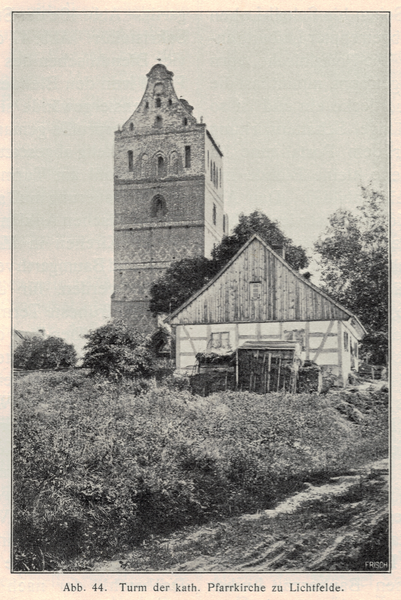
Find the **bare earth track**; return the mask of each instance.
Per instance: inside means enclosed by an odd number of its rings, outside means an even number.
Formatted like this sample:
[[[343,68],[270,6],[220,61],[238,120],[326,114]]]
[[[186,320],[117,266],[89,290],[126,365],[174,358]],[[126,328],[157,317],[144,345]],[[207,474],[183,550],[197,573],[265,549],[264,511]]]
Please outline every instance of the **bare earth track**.
[[[380,563],[380,570],[389,570],[388,539],[388,459],[380,459],[344,476],[334,477],[320,485],[305,484],[304,490],[288,497],[274,508],[253,514],[247,514],[208,526],[187,528],[166,538],[156,538],[125,556],[109,562],[96,564],[93,570],[110,572],[125,571],[215,572],[328,571],[370,571],[373,562]]]

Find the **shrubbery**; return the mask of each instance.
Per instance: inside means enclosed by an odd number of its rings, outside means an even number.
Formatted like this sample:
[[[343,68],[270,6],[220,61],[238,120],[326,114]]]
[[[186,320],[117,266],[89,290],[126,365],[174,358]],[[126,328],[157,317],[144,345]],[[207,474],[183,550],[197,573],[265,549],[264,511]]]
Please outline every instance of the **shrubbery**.
[[[83,367],[90,369],[91,374],[104,376],[110,379],[119,380],[125,378],[147,377],[153,374],[153,358],[150,348],[150,340],[139,332],[130,328],[123,320],[114,319],[96,330],[92,330],[83,337],[87,340],[84,351]]]
[[[14,350],[14,367],[26,370],[54,369],[67,368],[75,366],[77,359],[77,354],[72,344],[67,344],[62,338],[51,336],[45,339],[38,336],[30,339],[26,339]]]
[[[360,425],[351,424],[335,410],[328,400],[313,394],[290,395],[225,392],[205,398],[194,397],[187,391],[155,386],[147,380],[141,393],[141,381],[115,383],[77,373],[47,375],[37,374],[28,375],[16,383],[15,397],[14,456],[14,570],[81,569],[90,566],[91,560],[109,556],[129,548],[154,533],[167,533],[186,524],[199,523],[265,507],[306,479],[340,472],[354,464],[357,449],[365,444],[365,455],[357,458],[365,461],[374,437],[381,440],[382,452],[387,424],[385,410],[371,407]]]

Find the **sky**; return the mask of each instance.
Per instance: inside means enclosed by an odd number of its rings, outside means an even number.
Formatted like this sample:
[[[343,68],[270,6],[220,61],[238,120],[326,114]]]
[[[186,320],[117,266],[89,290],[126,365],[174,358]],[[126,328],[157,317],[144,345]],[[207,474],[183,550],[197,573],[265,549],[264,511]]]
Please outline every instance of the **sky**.
[[[312,253],[313,245],[326,228],[329,215],[339,208],[355,209],[361,202],[360,185],[372,184],[388,192],[389,98],[388,14],[384,13],[23,13],[14,15],[13,46],[13,145],[14,328],[31,331],[42,328],[81,349],[85,341],[81,336],[110,319],[110,297],[113,291],[113,157],[114,131],[127,120],[140,102],[147,83],[146,74],[159,59],[174,75],[175,92],[192,104],[198,121],[201,116],[224,154],[224,195],[231,228],[237,223],[239,214],[259,209],[278,222],[286,235]]]

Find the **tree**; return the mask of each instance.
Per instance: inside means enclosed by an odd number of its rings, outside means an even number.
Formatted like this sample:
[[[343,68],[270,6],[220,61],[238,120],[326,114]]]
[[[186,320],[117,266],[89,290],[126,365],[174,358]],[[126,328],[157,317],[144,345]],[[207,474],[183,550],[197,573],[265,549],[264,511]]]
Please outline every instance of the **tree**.
[[[213,249],[211,259],[200,257],[187,258],[173,263],[156,283],[151,288],[150,308],[153,314],[162,313],[170,313],[180,306],[198,290],[211,280],[255,233],[257,234],[272,247],[286,246],[286,261],[296,270],[304,268],[308,265],[308,259],[303,248],[292,244],[292,240],[283,234],[277,221],[271,221],[265,214],[257,210],[247,216],[243,214],[240,215],[238,223],[230,236],[224,236],[221,242]]]
[[[212,259],[215,260],[220,268],[226,264],[254,234],[258,234],[267,244],[276,249],[284,245],[286,247],[285,258],[289,265],[296,270],[302,269],[308,266],[309,261],[304,250],[301,246],[297,246],[293,245],[292,240],[283,234],[277,221],[273,221],[260,211],[258,209],[249,215],[240,214],[238,223],[230,236],[224,236],[221,242],[212,250]]]
[[[30,339],[26,339],[15,349],[14,356],[14,367],[27,370],[46,369],[55,369],[73,367],[77,361],[77,354],[72,344],[67,344],[62,338],[51,336],[45,339],[38,336]]]
[[[92,375],[101,375],[111,379],[119,380],[124,377],[134,378],[139,377],[147,377],[153,374],[153,357],[149,347],[150,341],[147,337],[132,329],[122,319],[115,319],[83,336],[87,341],[84,351],[83,367],[89,368]]]
[[[151,292],[150,309],[153,314],[170,313],[180,306],[199,289],[203,287],[218,271],[217,263],[204,257],[186,258],[173,263],[152,287]]]
[[[326,292],[357,315],[368,331],[364,344],[364,351],[375,363],[384,362],[387,346],[388,316],[388,207],[384,194],[374,190],[371,184],[361,188],[364,202],[353,212],[341,209],[337,210],[329,219],[329,225],[324,233],[315,244],[315,250],[320,254],[321,276]]]

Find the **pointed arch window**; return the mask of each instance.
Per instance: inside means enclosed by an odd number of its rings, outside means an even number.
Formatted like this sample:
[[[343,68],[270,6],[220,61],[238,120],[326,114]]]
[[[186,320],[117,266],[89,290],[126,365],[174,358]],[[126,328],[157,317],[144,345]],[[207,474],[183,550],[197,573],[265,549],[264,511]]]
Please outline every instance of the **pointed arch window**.
[[[133,170],[133,152],[134,151],[130,150],[127,152],[128,162],[128,169],[131,173]]]
[[[157,218],[162,218],[166,215],[167,211],[166,201],[164,197],[162,195],[158,194],[157,195],[153,197],[151,204],[151,216]]]
[[[166,173],[164,172],[166,171],[165,166],[165,161],[163,157],[159,155],[157,158],[157,176],[160,177],[164,177]]]
[[[191,166],[191,147],[189,146],[185,146],[185,166],[186,168],[190,168]]]

